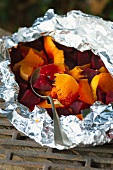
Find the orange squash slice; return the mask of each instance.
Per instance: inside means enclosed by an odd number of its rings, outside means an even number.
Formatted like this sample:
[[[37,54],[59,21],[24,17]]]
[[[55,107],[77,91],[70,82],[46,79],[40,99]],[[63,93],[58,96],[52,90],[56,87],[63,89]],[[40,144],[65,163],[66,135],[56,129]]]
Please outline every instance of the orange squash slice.
[[[78,98],[79,100],[89,104],[92,105],[94,102],[95,101],[93,95],[92,91],[88,82],[88,79],[81,79],[79,82],[79,88],[78,92],[80,97]]]
[[[67,74],[60,74],[56,73],[55,76],[56,76],[54,84],[55,88],[56,86],[58,100],[64,105],[67,106],[71,104],[78,96],[78,84],[75,79],[71,76]]]
[[[113,76],[109,73],[100,73],[99,75],[100,77],[98,87],[106,93],[110,91],[112,91],[113,93]]]

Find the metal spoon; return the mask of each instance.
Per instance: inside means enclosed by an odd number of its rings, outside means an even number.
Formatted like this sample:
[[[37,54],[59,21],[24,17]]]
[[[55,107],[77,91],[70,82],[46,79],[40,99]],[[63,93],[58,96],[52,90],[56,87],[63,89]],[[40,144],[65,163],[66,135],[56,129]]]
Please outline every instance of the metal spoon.
[[[52,106],[53,117],[54,125],[54,136],[55,144],[59,144],[65,146],[71,146],[72,144],[70,140],[68,138],[65,132],[64,131],[64,130],[60,122],[60,120],[57,112],[54,105],[53,99],[49,96],[43,96],[36,92],[34,87],[33,86],[33,85],[36,81],[38,78],[40,74],[40,68],[37,68],[32,75],[30,79],[30,83],[32,91],[39,97],[43,99],[49,99],[50,102]]]

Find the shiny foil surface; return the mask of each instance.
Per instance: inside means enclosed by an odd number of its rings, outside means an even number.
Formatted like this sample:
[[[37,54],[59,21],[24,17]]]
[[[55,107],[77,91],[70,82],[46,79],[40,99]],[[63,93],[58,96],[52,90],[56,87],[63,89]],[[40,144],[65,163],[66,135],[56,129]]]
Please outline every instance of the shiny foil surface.
[[[54,137],[54,130],[53,121],[45,109],[39,108],[37,105],[31,113],[28,108],[19,103],[17,98],[19,90],[19,87],[15,80],[14,75],[11,70],[9,66],[10,62],[10,57],[7,50],[12,47],[18,45],[19,42],[29,42],[38,39],[39,37],[49,35],[53,37],[55,41],[61,44],[69,47],[73,47],[81,51],[90,50],[96,55],[100,56],[108,70],[113,76],[113,22],[105,21],[101,18],[94,16],[85,14],[80,11],[73,10],[62,16],[55,14],[53,9],[49,9],[43,17],[37,18],[31,27],[18,28],[18,31],[11,36],[3,37],[0,40],[0,112],[8,117],[9,121],[14,125],[16,129],[22,132],[43,146],[48,146],[53,148],[62,149],[67,149],[72,148],[78,146],[85,146],[89,145],[93,146],[103,144],[111,141],[113,125],[113,107],[112,103],[108,105],[103,104],[97,101],[87,111],[87,115],[83,121],[79,120],[76,116],[72,115],[68,116],[61,116],[60,119],[62,126],[73,145],[69,146],[62,146],[58,144],[55,144]],[[85,110],[82,111],[85,113]]]

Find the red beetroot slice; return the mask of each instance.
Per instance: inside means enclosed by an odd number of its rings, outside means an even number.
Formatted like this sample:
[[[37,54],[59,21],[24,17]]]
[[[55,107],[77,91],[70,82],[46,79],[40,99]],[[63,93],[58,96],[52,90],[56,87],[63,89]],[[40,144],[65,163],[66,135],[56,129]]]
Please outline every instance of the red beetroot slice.
[[[86,79],[87,77],[89,84],[94,76],[99,74],[100,72],[100,71],[88,68],[84,68],[82,74],[83,75],[84,75]]]
[[[45,65],[41,67],[40,71],[40,75],[42,75],[46,77],[51,80],[54,80],[54,74],[59,72],[59,69],[57,65],[53,64],[47,64],[49,65]]]
[[[102,102],[105,103],[106,103],[106,94],[99,88],[97,88],[97,93],[96,91],[97,95],[97,100]]]
[[[71,53],[69,53],[65,54],[65,64],[70,68],[68,69],[73,69],[76,65],[77,67],[77,57],[78,51],[74,49],[75,50]]]
[[[68,109],[64,108],[56,108],[58,115],[61,116],[62,115],[67,116],[72,114]],[[52,109],[50,108],[46,108],[46,109],[48,113],[51,117],[52,119],[53,117]]]
[[[94,69],[100,69],[103,65],[104,67],[104,64],[102,60],[101,61],[100,57],[94,54],[92,54],[91,61],[91,67]]]
[[[111,91],[107,93],[106,98],[106,104],[108,104],[112,102],[113,102],[113,92]]]
[[[72,59],[67,56],[65,58],[65,63],[69,68],[70,70],[74,68],[76,65],[76,64]]]
[[[33,41],[24,43],[25,46],[33,48],[39,51],[40,51],[44,48],[43,47],[42,37],[38,39]]]
[[[56,42],[55,41],[55,46],[56,44],[57,48],[64,51],[64,53],[70,53],[74,50],[73,49],[72,47],[68,47],[63,45]]]
[[[81,109],[82,110],[86,109],[90,107],[90,105],[81,101],[74,101],[70,106],[70,107],[75,115],[76,115],[81,113]]]
[[[47,91],[52,90],[52,82],[46,77],[42,75],[41,74],[34,84],[33,87],[41,90]]]
[[[77,58],[78,52],[79,51],[75,50],[71,53],[66,53],[65,56],[66,57],[72,60],[72,62],[73,60],[76,66],[77,64]]]
[[[18,99],[20,100],[24,94],[27,89],[28,85],[27,87],[27,84],[21,82],[19,83],[20,91],[19,89]]]
[[[89,54],[88,51],[80,52],[79,50],[77,57],[78,62],[78,66],[84,65],[90,63],[91,59]]]
[[[13,47],[12,48],[10,52],[9,50],[11,59],[11,64],[13,65],[23,59],[23,57],[20,51],[20,49],[18,45],[17,48]]]
[[[32,107],[40,103],[40,98],[35,95],[32,91],[28,89],[24,94],[22,98],[20,99],[20,103],[30,108],[31,107]]]

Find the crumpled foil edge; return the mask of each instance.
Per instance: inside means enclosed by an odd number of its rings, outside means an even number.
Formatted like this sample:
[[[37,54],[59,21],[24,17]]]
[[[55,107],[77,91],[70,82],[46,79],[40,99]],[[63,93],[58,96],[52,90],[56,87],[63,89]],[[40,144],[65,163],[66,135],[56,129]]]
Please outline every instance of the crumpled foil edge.
[[[68,116],[61,116],[60,120],[63,127],[68,136],[72,143],[72,146],[63,146],[55,144],[54,139],[53,126],[53,122],[49,115],[47,114],[46,110],[35,106],[35,109],[31,112],[29,112],[29,109],[18,102],[17,98],[19,87],[15,80],[14,75],[11,71],[9,66],[10,62],[10,57],[7,50],[12,47],[17,45],[19,41],[20,42],[32,41],[42,36],[51,35],[57,42],[66,46],[73,47],[81,51],[90,50],[95,54],[99,55],[108,69],[111,74],[113,75],[113,40],[112,36],[113,32],[113,23],[105,21],[101,18],[85,14],[80,11],[73,10],[67,13],[67,15],[61,16],[55,14],[53,9],[49,9],[46,13],[44,17],[37,18],[31,27],[27,28],[28,27],[20,28],[16,34],[15,32],[12,36],[2,37],[0,40],[0,84],[1,82],[0,91],[0,98],[1,104],[0,113],[6,115],[11,123],[16,127],[16,129],[22,132],[43,146],[48,146],[53,148],[62,149],[67,149],[79,146],[93,145],[92,146],[103,144],[112,140],[107,133],[110,129],[112,135],[113,123],[113,115],[112,117],[113,109],[112,104],[107,105],[97,102],[92,105],[89,110],[89,114],[85,117],[83,121],[80,121],[77,117],[72,115]]]

